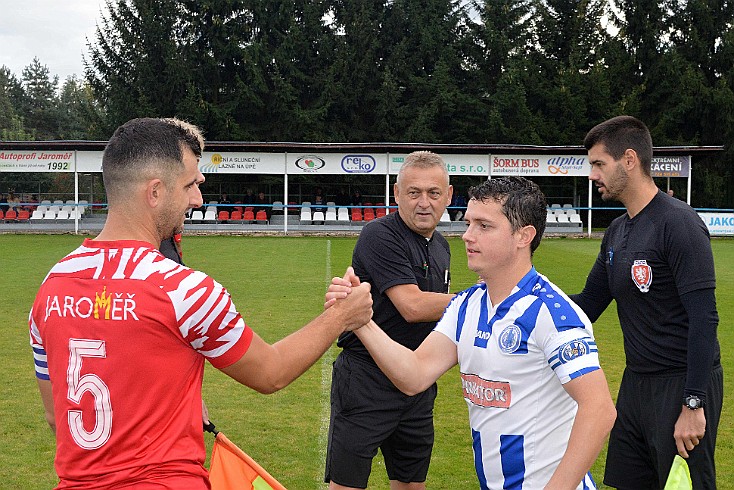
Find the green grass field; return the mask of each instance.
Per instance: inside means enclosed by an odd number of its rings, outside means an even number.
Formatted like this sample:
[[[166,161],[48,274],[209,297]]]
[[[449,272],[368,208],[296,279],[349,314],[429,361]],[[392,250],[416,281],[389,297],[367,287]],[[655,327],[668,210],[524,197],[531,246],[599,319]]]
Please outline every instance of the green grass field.
[[[191,236],[183,239],[186,264],[208,273],[228,288],[247,323],[268,341],[274,342],[303,325],[321,311],[326,287],[332,275],[340,275],[349,263],[356,238],[326,237],[298,237]],[[51,265],[81,242],[81,237],[66,235],[0,235],[0,273],[3,281],[0,296],[0,318],[2,322],[0,380],[0,488],[46,489],[58,482],[53,469],[54,442],[45,422],[35,381],[27,330],[28,312],[37,289]],[[289,489],[325,488],[322,482],[329,403],[331,363],[339,351],[335,346],[304,375],[283,391],[266,397],[243,387],[208,365],[203,390],[213,420],[228,437],[250,454]],[[435,409],[436,442],[428,482],[430,489],[471,489],[477,487],[472,461],[466,406],[462,398],[458,376],[455,369],[439,379],[439,394]],[[598,239],[545,239],[535,256],[536,268],[569,293],[580,291],[600,246]],[[720,320],[719,335],[727,377],[734,373],[734,364],[729,354],[734,348],[734,334],[730,326],[734,318],[734,240],[716,239],[713,243],[717,272],[717,297]],[[602,364],[615,396],[624,364],[622,341],[614,307],[610,307],[595,325]],[[717,454],[719,489],[734,488],[734,429],[732,425],[733,387],[729,377],[725,379],[725,404],[720,426]],[[463,244],[458,237],[449,239],[453,250],[452,289],[473,285],[477,277],[467,270]],[[379,456],[375,461],[369,488],[384,489],[390,488]],[[602,479],[604,454],[591,469],[597,482]],[[207,435],[207,447],[211,448],[212,437]]]

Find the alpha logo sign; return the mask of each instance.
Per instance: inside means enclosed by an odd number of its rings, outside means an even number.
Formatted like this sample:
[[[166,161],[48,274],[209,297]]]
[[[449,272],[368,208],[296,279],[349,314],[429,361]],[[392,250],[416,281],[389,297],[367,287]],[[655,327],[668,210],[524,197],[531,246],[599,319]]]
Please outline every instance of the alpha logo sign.
[[[590,169],[586,156],[578,155],[493,155],[491,159],[491,176],[516,175],[555,176],[588,176]]]
[[[348,173],[371,173],[376,168],[377,164],[375,158],[370,155],[345,155],[341,161],[341,166],[344,171]]]
[[[298,158],[295,162],[295,166],[307,172],[316,172],[320,169],[324,167],[326,163],[324,159],[318,156],[314,155],[305,155]]]

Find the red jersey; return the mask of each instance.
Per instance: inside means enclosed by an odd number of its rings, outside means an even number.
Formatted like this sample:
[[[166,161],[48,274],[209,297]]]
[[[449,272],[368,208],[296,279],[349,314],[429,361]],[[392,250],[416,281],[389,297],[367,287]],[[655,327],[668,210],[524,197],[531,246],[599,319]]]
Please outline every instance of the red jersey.
[[[41,285],[28,320],[38,378],[52,380],[57,446],[55,465],[61,487],[106,488],[126,487],[208,488],[202,425],[201,392],[205,357],[217,368],[227,367],[243,357],[254,335],[236,310],[227,291],[212,278],[163,257],[157,250],[145,242],[129,241],[109,242],[85,240],[82,246],[55,265]]]

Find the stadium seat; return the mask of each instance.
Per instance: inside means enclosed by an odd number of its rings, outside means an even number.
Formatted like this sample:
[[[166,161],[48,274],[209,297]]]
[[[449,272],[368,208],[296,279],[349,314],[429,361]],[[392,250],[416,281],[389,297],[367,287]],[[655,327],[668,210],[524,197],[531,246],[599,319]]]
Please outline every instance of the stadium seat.
[[[206,222],[212,223],[217,221],[217,212],[215,207],[213,206],[209,206],[206,210],[203,217],[203,221]]]
[[[569,217],[564,213],[560,214],[558,214],[554,217],[556,217],[556,221],[560,224],[564,224],[569,223]]]
[[[191,215],[191,221],[195,223],[201,223],[203,220],[203,212],[199,210],[194,210]]]
[[[363,220],[366,221],[371,221],[375,219],[375,213],[374,208],[365,208],[364,211],[363,216]]]
[[[69,218],[69,211],[63,209],[56,215],[56,219],[59,220],[68,220]]]
[[[253,223],[255,220],[255,215],[251,207],[250,209],[246,208],[242,216],[244,223]]]
[[[273,205],[272,210],[273,214],[283,214],[283,210],[284,210],[282,201],[273,201]]]
[[[266,210],[259,210],[255,215],[255,221],[260,224],[267,224],[268,219]]]
[[[337,212],[335,208],[331,207],[329,207],[326,212],[325,215],[324,220],[325,218],[325,223],[329,224],[333,224],[337,222]]]
[[[312,215],[312,224],[323,224],[325,219],[325,216],[323,211],[314,211]]]
[[[379,218],[384,216],[387,214],[387,210],[384,206],[384,203],[383,206],[384,207],[380,207],[376,208],[375,213],[376,218]]]
[[[45,212],[38,209],[37,209],[35,210],[34,210],[30,217],[30,220],[39,220],[43,219],[44,213]],[[2,218],[0,215],[0,219]]]
[[[20,221],[29,221],[30,217],[30,212],[27,210],[24,209],[17,211],[17,220]]]
[[[546,216],[546,223],[549,224],[553,224],[557,222],[555,214],[549,211]]]
[[[582,224],[582,222],[581,218],[579,214],[573,214],[569,216],[569,222],[575,224]]]
[[[351,221],[363,221],[362,212],[361,208],[352,208],[351,213]]]
[[[343,207],[339,207],[337,211],[337,221],[345,221],[343,222],[349,221],[349,213],[348,208]]]
[[[441,216],[439,222],[442,223],[450,223],[451,221],[450,216],[447,210],[444,210],[444,211]]]
[[[48,209],[44,215],[43,219],[46,220],[55,220],[57,212],[53,209],[54,207],[53,205],[52,207]]]
[[[223,210],[218,212],[217,216],[217,220],[221,222],[227,222],[230,218],[229,213],[230,215],[229,211]]]
[[[241,209],[242,208],[238,209],[237,208],[236,206],[235,209],[231,212],[230,216],[229,221],[236,222],[241,222],[243,218],[243,215]]]
[[[301,224],[310,224],[312,219],[310,207],[304,207],[306,208],[301,208],[300,216],[300,220]]]

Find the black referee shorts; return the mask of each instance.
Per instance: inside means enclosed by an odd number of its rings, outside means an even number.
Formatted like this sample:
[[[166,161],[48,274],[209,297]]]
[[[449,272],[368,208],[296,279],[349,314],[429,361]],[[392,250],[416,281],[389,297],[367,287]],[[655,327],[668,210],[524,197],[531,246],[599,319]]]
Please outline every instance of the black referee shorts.
[[[401,393],[374,364],[344,350],[334,362],[331,392],[331,415],[328,442],[325,479],[344,486],[363,488],[367,487],[373,459],[379,447],[382,452],[389,479],[408,483],[425,481],[430,461],[434,438],[433,417],[433,406],[437,391],[436,383],[425,392],[411,397]]]
[[[686,374],[666,376],[648,376],[637,374],[625,369],[621,383],[617,403],[617,418],[610,435],[604,479],[604,485],[623,490],[660,489],[664,487],[677,450],[674,437],[674,427],[683,407],[683,396]],[[716,489],[716,477],[714,453],[723,397],[723,369],[719,366],[713,369],[706,395],[706,432],[699,445],[689,452],[688,463],[694,490]]]

